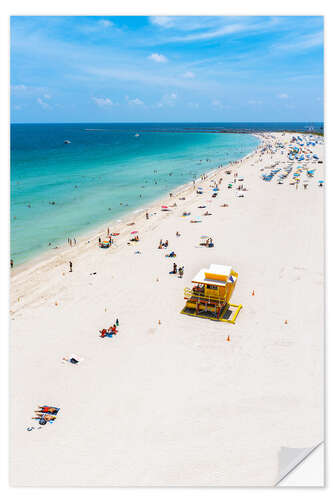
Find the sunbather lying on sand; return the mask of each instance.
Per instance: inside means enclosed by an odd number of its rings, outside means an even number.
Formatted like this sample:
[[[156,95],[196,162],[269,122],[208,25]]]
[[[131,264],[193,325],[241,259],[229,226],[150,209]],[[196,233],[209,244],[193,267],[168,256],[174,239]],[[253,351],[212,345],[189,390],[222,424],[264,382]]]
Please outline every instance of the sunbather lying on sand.
[[[165,257],[176,257],[176,255],[174,251],[170,252],[170,253],[165,255]]]
[[[38,408],[41,409],[37,411],[41,411],[43,413],[55,414],[55,415],[59,412],[60,408],[53,407],[44,405],[45,406],[38,406]]]
[[[63,357],[62,360],[66,362],[68,362],[72,364],[78,364],[81,360],[76,356],[72,356],[70,357]]]
[[[56,417],[55,415],[51,415],[44,413],[35,411],[35,412],[37,416],[32,418],[37,419],[39,419],[43,417],[46,421],[52,421],[56,419]]]

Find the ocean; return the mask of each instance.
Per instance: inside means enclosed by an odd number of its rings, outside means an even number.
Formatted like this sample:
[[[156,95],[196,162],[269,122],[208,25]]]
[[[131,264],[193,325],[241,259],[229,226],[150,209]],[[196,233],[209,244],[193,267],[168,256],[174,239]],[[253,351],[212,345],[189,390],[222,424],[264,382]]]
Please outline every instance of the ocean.
[[[257,147],[260,141],[251,134],[215,133],[220,127],[234,132],[235,124],[79,124],[11,124],[11,257],[16,265],[23,263],[50,248],[66,241],[111,220],[119,220],[130,211],[148,207],[152,202],[180,185],[199,177],[204,172],[247,155]],[[255,131],[254,124],[243,124],[243,130],[238,123],[239,130]]]

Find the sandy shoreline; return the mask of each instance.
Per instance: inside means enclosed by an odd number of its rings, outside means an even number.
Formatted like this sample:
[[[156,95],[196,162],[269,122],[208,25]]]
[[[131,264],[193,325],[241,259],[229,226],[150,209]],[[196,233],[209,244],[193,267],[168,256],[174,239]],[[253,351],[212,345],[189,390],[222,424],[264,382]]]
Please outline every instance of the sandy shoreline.
[[[97,242],[99,237],[105,237],[105,228],[109,227],[114,232],[119,232],[125,230],[128,222],[132,221],[136,222],[145,211],[155,212],[160,211],[161,206],[170,204],[172,201],[167,194],[159,197],[142,207],[130,211],[123,216],[120,222],[115,217],[86,231],[82,231],[76,238],[77,242],[76,246],[70,247],[64,243],[53,249],[47,249],[44,251],[21,264],[15,265],[11,272],[11,277],[13,277],[30,270],[34,270],[41,265],[55,262],[55,258],[65,254],[70,260],[72,252],[75,256],[75,249],[88,242]],[[178,196],[182,196],[192,190],[193,185],[192,181],[175,187],[172,191],[175,201]],[[203,173],[210,178],[222,168],[227,170],[230,163],[207,171]],[[240,161],[244,161],[253,156],[260,145],[252,152],[243,157]],[[252,135],[261,140],[261,135],[254,133]],[[196,179],[196,186],[200,184],[200,179]],[[236,161],[234,167],[239,163]]]
[[[298,162],[282,185],[277,183],[277,176],[265,183],[260,176],[277,162],[282,169],[289,164],[286,152],[260,152],[265,145],[289,144],[292,134],[264,133],[258,150],[226,169],[214,169],[201,184],[205,194],[197,195],[191,182],[173,191],[174,195],[152,204],[149,213],[157,213],[146,220],[144,211],[124,218],[122,223],[110,224],[110,230],[121,233],[114,247],[104,250],[97,247],[98,236],[105,236],[107,224],[89,237],[81,236],[76,247],[61,248],[57,254],[12,272],[11,284],[11,484],[20,486],[274,486],[278,473],[278,454],[281,447],[306,447],[315,445],[323,439],[323,308],[324,252],[323,229],[324,188],[319,188],[317,180],[324,179],[324,164],[306,162],[317,170],[311,180],[302,172],[300,188],[290,184]],[[197,271],[211,263],[231,265],[240,275],[233,299],[244,306],[235,325],[220,323],[179,314],[184,304],[183,291]],[[55,423],[38,430],[31,418],[38,404],[51,404],[61,408]],[[160,239],[169,240],[168,251],[175,250],[177,264],[186,266],[183,280],[169,274],[172,264],[157,247]],[[112,339],[99,337],[98,330],[112,325],[116,317],[120,320],[119,334]],[[62,357],[74,353],[85,359],[77,367],[61,362]],[[211,249],[200,247],[199,242],[202,234],[212,236],[215,246]],[[217,198],[212,198],[211,181],[222,178]],[[131,230],[139,231],[140,243],[127,245]],[[170,212],[160,212],[160,205],[178,203]],[[323,160],[324,146],[310,148]],[[212,215],[205,217],[197,205],[205,205]],[[237,170],[238,179],[231,190],[227,188]],[[202,216],[202,223],[191,224],[189,219]],[[234,188],[240,181],[247,191],[239,191]],[[73,273],[68,273],[68,260],[73,261]],[[182,217],[183,211],[191,211],[191,217]],[[36,427],[31,433],[25,429],[32,424]]]

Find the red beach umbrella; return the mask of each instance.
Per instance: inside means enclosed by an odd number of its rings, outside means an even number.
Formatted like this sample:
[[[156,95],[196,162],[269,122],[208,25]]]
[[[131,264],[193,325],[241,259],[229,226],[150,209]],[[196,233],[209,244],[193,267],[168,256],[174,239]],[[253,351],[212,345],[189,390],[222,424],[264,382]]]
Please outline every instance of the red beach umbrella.
[[[132,231],[131,234],[135,234],[139,232],[137,231]]]

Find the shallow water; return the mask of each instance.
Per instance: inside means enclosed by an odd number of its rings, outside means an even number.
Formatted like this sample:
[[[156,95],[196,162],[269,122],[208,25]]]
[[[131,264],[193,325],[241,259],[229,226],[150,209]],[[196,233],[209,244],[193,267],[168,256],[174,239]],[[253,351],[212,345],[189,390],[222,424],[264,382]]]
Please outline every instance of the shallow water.
[[[11,256],[16,264],[22,263],[46,250],[51,242],[53,246],[112,219],[120,219],[127,213],[136,209],[149,207],[150,203],[180,185],[190,181],[206,171],[241,158],[255,149],[259,142],[254,136],[247,134],[230,134],[202,133],[187,131],[178,124],[176,132],[174,125],[163,125],[161,131],[142,124],[123,125],[97,124],[14,124],[11,129]],[[70,140],[71,144],[65,144],[64,140]]]

